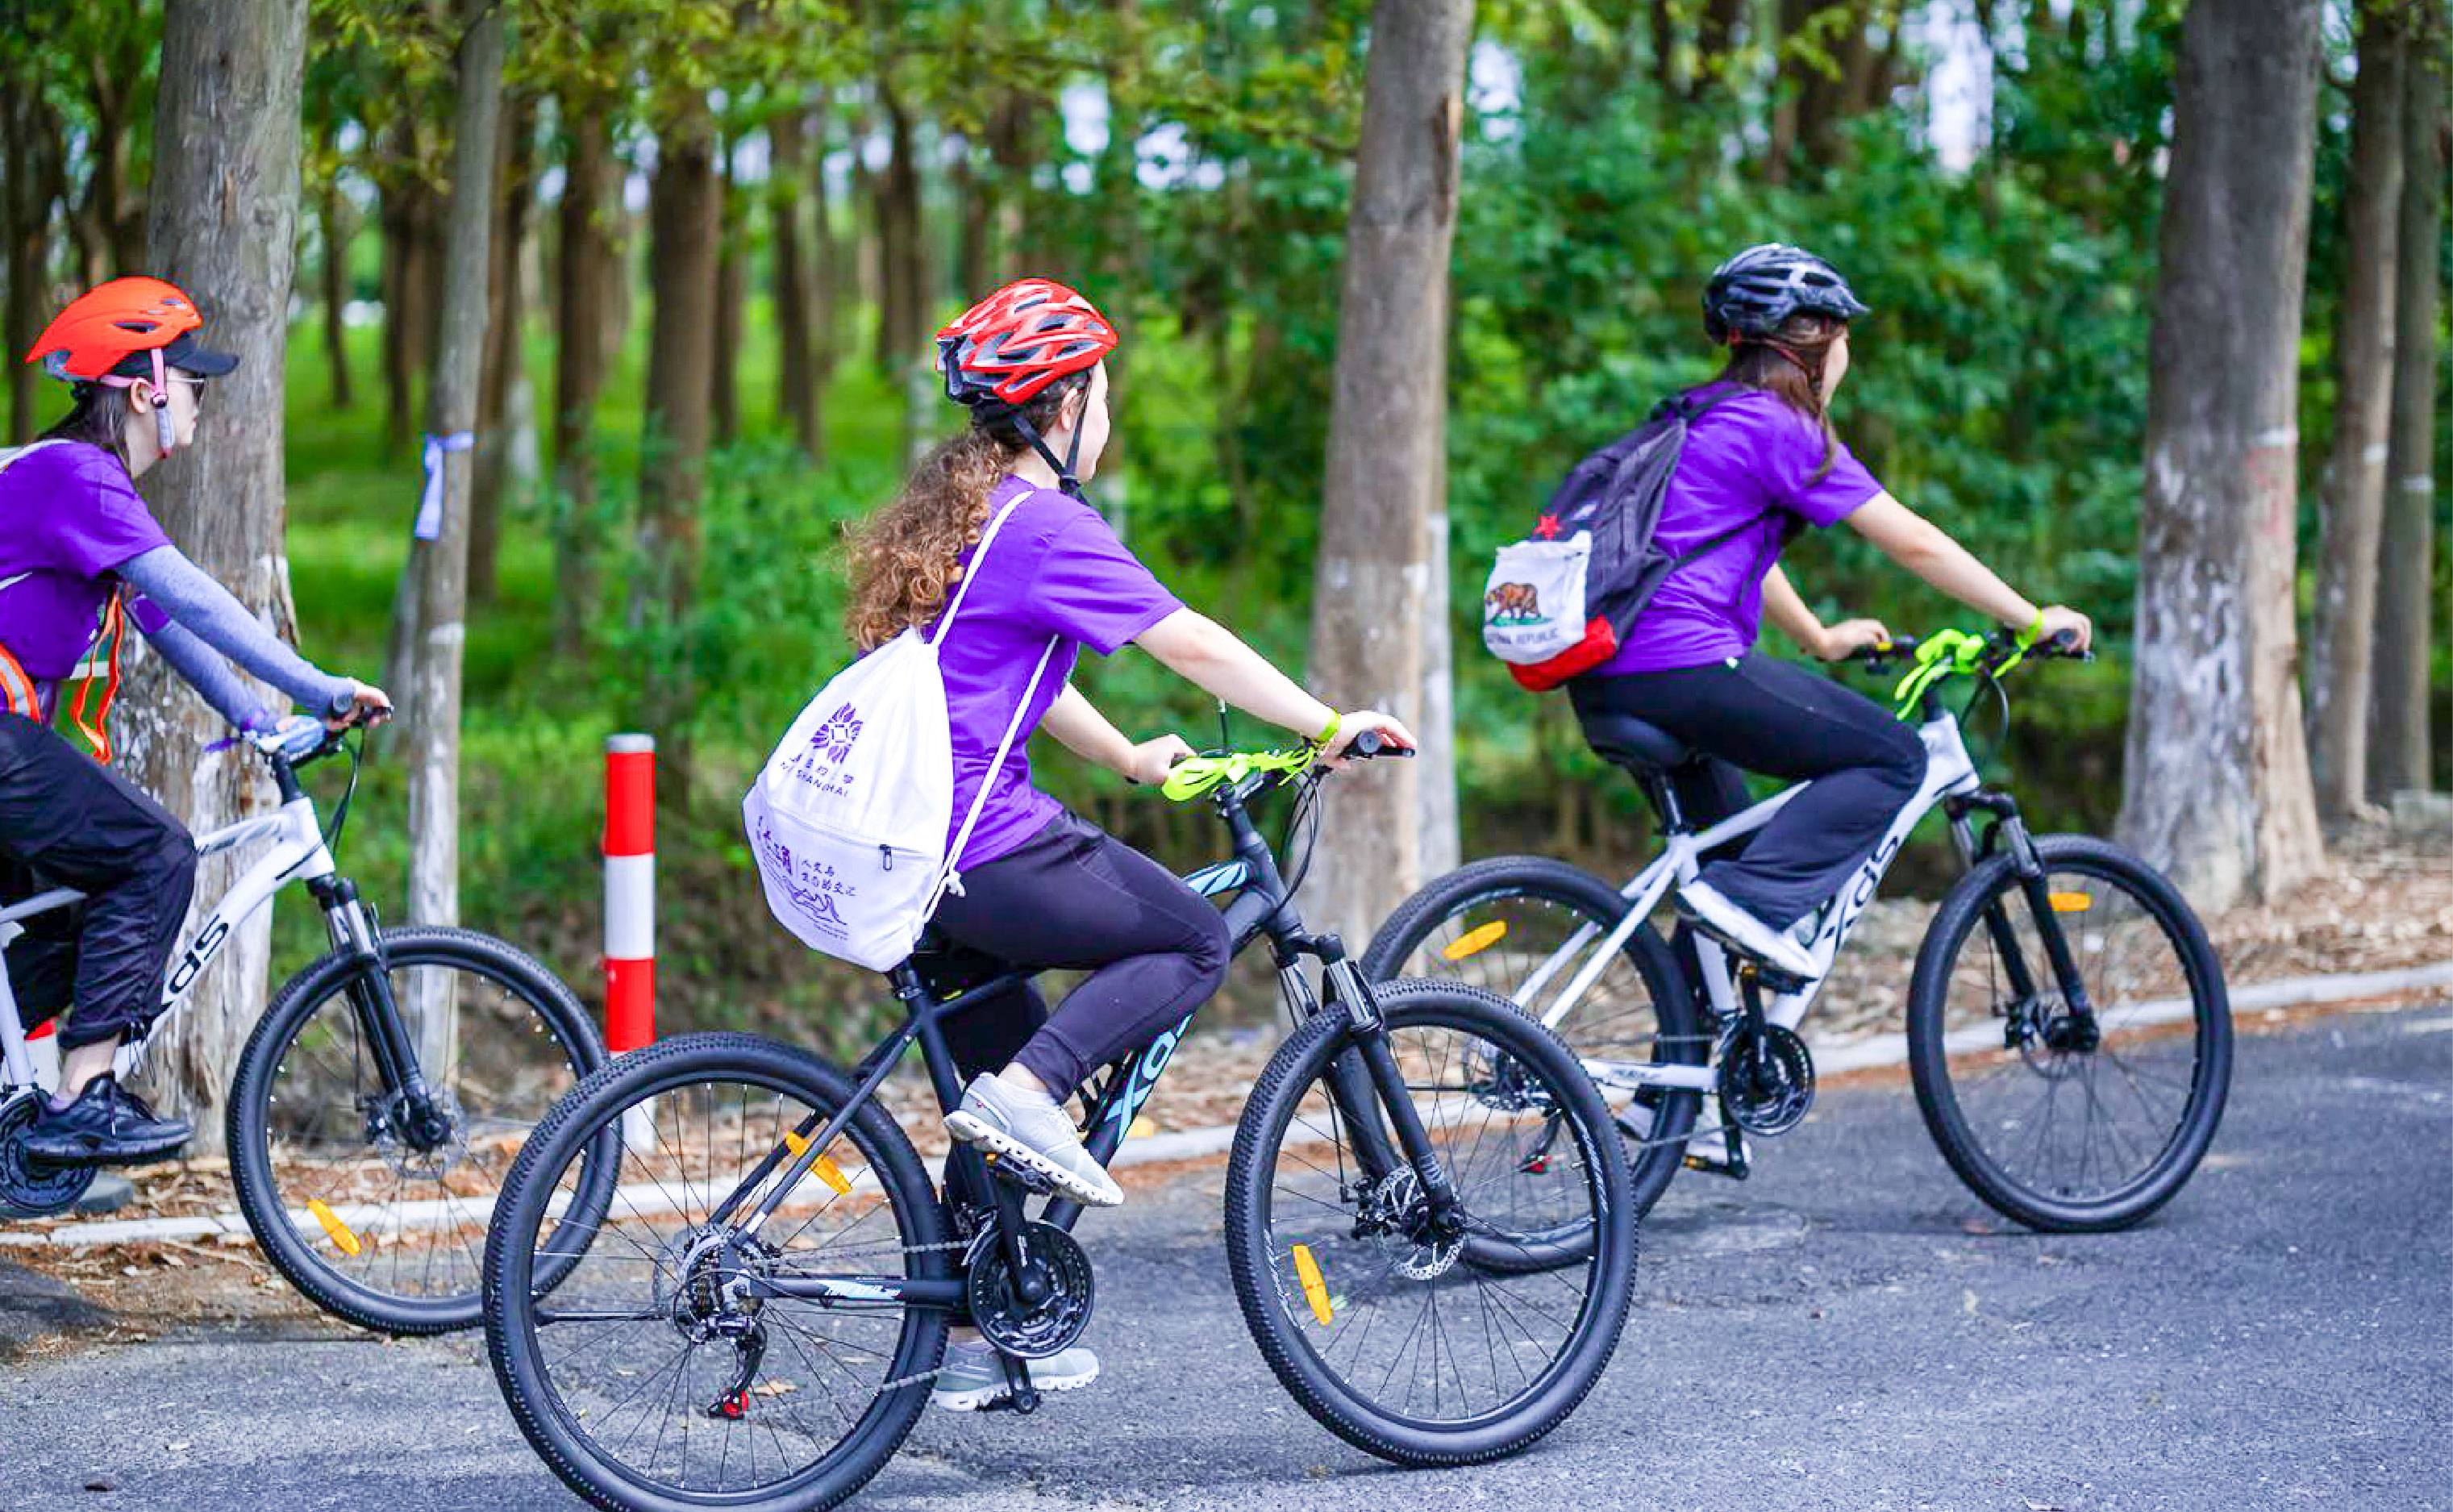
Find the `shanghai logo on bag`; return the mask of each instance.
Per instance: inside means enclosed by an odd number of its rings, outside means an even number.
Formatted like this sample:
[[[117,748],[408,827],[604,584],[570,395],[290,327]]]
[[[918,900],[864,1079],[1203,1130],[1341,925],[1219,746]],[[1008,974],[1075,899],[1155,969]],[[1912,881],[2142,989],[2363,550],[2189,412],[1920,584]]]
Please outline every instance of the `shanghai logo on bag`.
[[[1546,617],[1540,611],[1538,590],[1535,585],[1527,583],[1502,583],[1491,588],[1486,595],[1486,623],[1492,625],[1523,625],[1546,623]]]
[[[831,893],[855,891],[835,880],[832,868],[814,862],[796,869],[790,848],[775,837],[763,815],[757,822],[755,837],[761,866],[783,886],[796,907],[818,928],[840,939],[848,936],[848,928],[836,908]]]
[[[846,703],[828,716],[812,736],[810,743],[812,752],[836,765],[847,760],[863,728],[863,724],[852,705]]]
[[[828,716],[811,735],[806,746],[784,762],[781,769],[806,786],[833,797],[848,794],[856,774],[844,766],[866,726],[853,705],[848,701]]]

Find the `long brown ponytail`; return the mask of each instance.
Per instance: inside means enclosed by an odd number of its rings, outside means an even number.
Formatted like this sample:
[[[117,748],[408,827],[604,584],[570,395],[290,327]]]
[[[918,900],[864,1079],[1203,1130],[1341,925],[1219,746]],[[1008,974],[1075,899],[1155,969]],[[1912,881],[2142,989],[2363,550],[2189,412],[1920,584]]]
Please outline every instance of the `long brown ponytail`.
[[[1013,418],[1019,412],[1043,437],[1054,426],[1067,396],[1088,388],[1088,374],[1083,372],[1052,384],[1021,408],[973,408],[970,427],[927,452],[896,498],[852,530],[848,541],[851,590],[846,627],[860,651],[872,650],[915,625],[927,625],[942,611],[961,572],[960,554],[978,541],[987,521],[989,495],[1028,446]]]
[[[1790,316],[1770,338],[1745,338],[1733,349],[1719,380],[1772,392],[1813,422],[1823,436],[1825,450],[1813,477],[1819,481],[1837,462],[1838,441],[1828,417],[1821,382],[1830,347],[1847,330],[1846,322],[1821,313],[1802,312]]]

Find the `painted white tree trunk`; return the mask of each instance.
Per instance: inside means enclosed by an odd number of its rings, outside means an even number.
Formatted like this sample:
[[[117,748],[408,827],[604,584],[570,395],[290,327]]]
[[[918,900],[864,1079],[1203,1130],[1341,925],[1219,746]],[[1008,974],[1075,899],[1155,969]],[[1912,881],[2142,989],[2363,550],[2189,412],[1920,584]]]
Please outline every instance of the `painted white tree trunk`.
[[[2120,831],[2126,843],[2173,874],[2203,909],[2223,906],[2245,894],[2278,897],[2323,863],[2295,675],[2296,388],[2318,75],[2318,0],[2195,0],[2184,20],[2151,345],[2145,492],[2142,514],[2136,650]]]
[[[144,489],[171,540],[285,637],[295,633],[285,556],[282,393],[300,183],[300,81],[305,48],[307,0],[190,0],[167,10],[156,116],[147,269],[182,287],[200,305],[209,344],[241,357],[238,369],[217,381],[194,448],[175,454],[148,474]],[[218,826],[268,806],[273,796],[250,752],[206,753],[203,746],[228,733],[221,719],[156,657],[132,655],[116,723],[121,768],[196,831]],[[200,1150],[219,1145],[231,1065],[267,1000],[269,908],[235,933],[149,1056],[147,1078],[161,1102],[195,1119]],[[191,922],[218,898],[251,855],[209,859],[200,865]]]
[[[1304,912],[1310,923],[1342,932],[1356,950],[1397,903],[1457,855],[1449,706],[1444,452],[1448,269],[1456,215],[1464,64],[1472,27],[1471,0],[1379,0],[1372,17],[1363,125],[1348,228],[1329,429],[1321,544],[1315,570],[1308,675],[1313,691],[1341,708],[1380,707],[1414,723],[1425,745],[1417,760],[1357,767],[1335,781]]]

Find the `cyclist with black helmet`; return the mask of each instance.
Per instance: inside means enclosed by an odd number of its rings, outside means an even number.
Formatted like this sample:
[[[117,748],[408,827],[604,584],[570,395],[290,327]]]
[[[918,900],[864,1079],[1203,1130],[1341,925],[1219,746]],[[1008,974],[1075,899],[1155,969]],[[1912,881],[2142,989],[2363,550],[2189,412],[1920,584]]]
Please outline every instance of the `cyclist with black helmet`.
[[[1212,695],[1313,742],[1327,763],[1366,729],[1406,748],[1413,737],[1387,714],[1340,711],[1306,692],[1229,631],[1175,599],[1081,495],[1109,439],[1107,355],[1118,344],[1114,328],[1075,289],[1029,277],[996,290],[937,334],[947,396],[968,408],[968,427],[922,461],[899,496],[854,533],[848,630],[864,652],[944,614],[952,584],[977,571],[940,649],[955,775],[948,849],[962,884],[940,903],[932,926],[949,948],[914,961],[939,989],[1007,970],[1077,969],[1090,973],[1050,1011],[1027,985],[949,1021],[947,1042],[970,1084],[947,1129],[1034,1171],[1087,1205],[1117,1205],[1123,1192],[1085,1148],[1062,1104],[1099,1065],[1147,1044],[1207,1000],[1223,983],[1230,944],[1219,911],[1164,866],[1067,810],[1034,786],[1025,744],[1034,728],[1131,782],[1157,785],[1191,747],[1175,734],[1136,741],[1120,732],[1067,679],[1083,647],[1107,656],[1132,643]],[[998,1359],[970,1330],[957,1330],[931,1400],[958,1411],[987,1406],[1008,1391]],[[1032,1364],[1031,1382],[1043,1390],[1087,1386],[1099,1366],[1079,1345]],[[961,824],[984,782],[989,796],[966,841]],[[983,556],[981,541],[993,516],[1001,520]]]
[[[107,714],[118,683],[120,643],[128,622],[232,725],[253,730],[280,720],[231,669],[231,662],[329,720],[379,716],[390,707],[381,689],[323,672],[301,658],[174,547],[133,487],[158,461],[194,443],[205,384],[234,369],[239,359],[200,344],[201,313],[183,291],[159,280],[133,276],[106,283],[68,306],[27,357],[72,386],[72,411],[34,444],[0,455],[0,903],[63,885],[88,893],[86,904],[32,917],[6,948],[22,1021],[30,1028],[74,1005],[57,1036],[63,1053],[59,1089],[21,1140],[28,1154],[58,1164],[114,1164],[160,1158],[177,1150],[193,1133],[186,1122],[158,1116],[111,1075],[116,1048],[144,1034],[160,1010],[166,961],[190,899],[196,854],[188,830],[153,799],[110,769]],[[83,677],[70,717],[91,752],[81,752],[51,728],[62,683]],[[98,681],[104,691],[90,714],[86,695]]]
[[[1640,614],[1615,656],[1568,685],[1580,719],[1627,715],[1657,726],[1711,758],[1679,777],[1680,804],[1700,828],[1748,803],[1740,769],[1813,782],[1735,854],[1719,857],[1680,896],[1693,922],[1745,955],[1803,978],[1814,975],[1810,954],[1789,930],[1865,860],[1923,778],[1926,754],[1915,732],[1867,697],[1755,648],[1765,614],[1802,649],[1828,661],[1888,643],[1888,630],[1869,618],[1823,625],[1778,566],[1781,551],[1799,530],[1845,523],[1927,585],[2032,638],[2074,630],[2083,648],[2092,627],[2076,609],[2030,603],[1939,528],[1887,493],[1834,432],[1828,408],[1850,365],[1849,322],[1868,311],[1829,262],[1795,247],[1770,243],[1742,250],[1713,271],[1703,298],[1706,334],[1730,353],[1720,378],[1688,396],[1697,408],[1665,497],[1655,540],[1672,557],[1735,532],[1671,574]]]

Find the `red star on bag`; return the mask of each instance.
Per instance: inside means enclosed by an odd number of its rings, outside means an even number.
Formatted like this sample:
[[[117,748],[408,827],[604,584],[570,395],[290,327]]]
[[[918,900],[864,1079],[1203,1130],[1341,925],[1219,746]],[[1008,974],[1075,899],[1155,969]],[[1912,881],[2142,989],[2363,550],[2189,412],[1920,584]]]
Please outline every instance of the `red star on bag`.
[[[1546,513],[1540,518],[1536,527],[1535,534],[1545,540],[1553,539],[1560,533],[1561,527],[1560,523],[1555,515]]]

